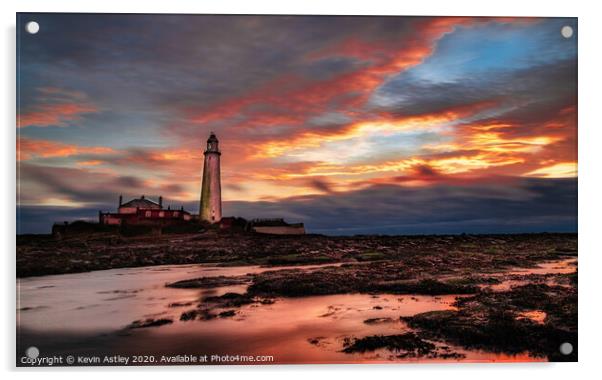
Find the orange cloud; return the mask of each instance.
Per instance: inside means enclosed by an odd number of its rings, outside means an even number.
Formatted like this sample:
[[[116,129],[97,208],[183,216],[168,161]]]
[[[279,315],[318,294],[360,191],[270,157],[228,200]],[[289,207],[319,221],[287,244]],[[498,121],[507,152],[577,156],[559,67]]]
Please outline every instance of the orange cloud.
[[[418,18],[413,21],[417,38],[407,39],[394,38],[386,41],[367,41],[356,39],[349,39],[327,47],[306,57],[310,62],[336,56],[366,60],[368,64],[358,69],[318,81],[312,81],[307,78],[287,74],[277,77],[239,97],[219,102],[201,110],[195,109],[191,110],[191,121],[198,124],[206,124],[238,117],[244,120],[235,122],[230,129],[233,134],[240,134],[250,128],[282,124],[290,126],[301,126],[308,118],[319,114],[329,106],[346,111],[356,109],[365,103],[371,93],[388,77],[418,64],[431,54],[438,39],[446,33],[451,32],[456,25],[486,21],[481,19],[451,18]],[[289,132],[287,138],[292,133],[304,133],[303,127]]]
[[[59,103],[57,104],[41,104],[36,106],[34,110],[20,113],[17,118],[17,128],[23,128],[29,126],[62,126],[69,122],[80,120],[83,114],[99,112],[97,108],[91,105],[72,103]]]
[[[399,162],[349,166],[330,161],[317,149],[324,143],[358,139],[368,134],[379,132],[383,134],[440,127],[493,105],[491,101],[444,111],[435,114],[392,118],[385,115],[362,115],[363,120],[345,125],[307,128],[308,120],[326,111],[337,110],[353,119],[373,91],[390,76],[419,64],[433,52],[437,40],[457,26],[485,23],[494,20],[489,18],[472,18],[451,17],[447,18],[415,18],[412,26],[417,32],[413,39],[365,40],[355,38],[339,41],[305,57],[310,62],[337,57],[348,58],[366,62],[360,68],[317,81],[288,74],[276,77],[238,97],[217,102],[201,109],[190,110],[192,122],[201,125],[226,122],[228,126],[220,129],[227,140],[222,142],[237,154],[230,157],[228,165],[231,172],[241,172],[246,174],[241,181],[251,177],[269,181],[278,181],[317,175],[360,176],[386,172],[401,170],[416,163],[414,158],[404,158]],[[469,157],[456,157],[431,163],[445,172],[461,172],[467,170],[520,163],[523,159],[510,157],[490,157],[485,161]],[[297,172],[273,172],[273,158],[296,155],[295,159],[304,159],[321,163]],[[174,130],[189,141],[193,138],[192,132],[195,128],[180,128],[175,125]],[[432,162],[423,158],[420,162],[427,163]],[[497,21],[517,22],[513,19]]]
[[[568,157],[577,160],[573,136],[576,130],[572,122],[576,110],[562,109],[559,113],[560,117],[550,115],[551,120],[542,120],[539,124],[526,126],[500,121],[477,124],[449,126],[494,105],[494,102],[484,102],[465,106],[435,114],[354,123],[338,131],[325,133],[309,132],[297,135],[293,139],[272,141],[262,144],[255,156],[259,161],[281,157],[309,157],[312,151],[321,151],[320,147],[323,143],[364,137],[372,131],[381,136],[401,131],[446,126],[444,133],[453,141],[438,144],[424,145],[419,153],[397,159],[357,164],[341,161],[339,157],[322,154],[322,160],[288,170],[259,174],[255,177],[268,181],[290,182],[305,178],[336,178],[336,191],[349,191],[369,183],[403,183],[407,185],[422,185],[442,181],[449,182],[455,178],[489,177],[499,175],[524,176],[544,176],[551,177],[576,176],[576,171],[566,164],[557,164],[558,157]],[[416,176],[416,167],[428,168],[438,176]]]
[[[103,164],[104,162],[100,160],[89,160],[85,161],[78,161],[77,164],[79,166],[97,166]]]
[[[563,166],[555,167],[559,159],[568,162],[575,161],[576,107],[560,108],[557,115],[542,115],[541,119],[529,116],[527,125],[519,120],[487,120],[470,124],[464,122],[499,106],[498,99],[493,99],[446,109],[435,113],[412,116],[392,117],[382,115],[378,118],[351,123],[333,128],[297,129],[280,137],[264,136],[258,141],[246,142],[235,132],[224,135],[223,147],[227,150],[222,159],[228,160],[224,166],[224,180],[236,185],[248,184],[250,189],[230,193],[238,199],[259,199],[267,195],[274,199],[290,194],[316,193],[316,186],[309,185],[316,179],[328,179],[331,191],[351,191],[376,183],[390,183],[407,186],[420,186],[436,183],[459,183],[477,178],[497,178],[501,176],[543,176],[576,175],[576,171],[565,170]],[[359,157],[361,161],[351,160],[345,155],[372,135],[381,136],[422,130],[433,131],[446,138],[445,142],[414,146],[414,152],[406,156],[377,160],[368,156]],[[177,167],[185,167],[197,174],[202,157]],[[437,175],[417,174],[416,168],[427,168]],[[345,148],[340,150],[323,147],[329,142]]]
[[[553,165],[540,168],[524,174],[527,176],[545,178],[569,178],[577,176],[577,162],[565,162],[559,163]]]
[[[84,154],[107,154],[114,153],[114,149],[107,147],[93,147],[81,146],[73,144],[69,144],[48,140],[41,140],[22,137],[17,140],[17,159],[22,161],[31,159],[37,157],[47,158],[54,157],[65,157]]]
[[[387,135],[403,131],[413,131],[425,129],[443,128],[449,123],[474,114],[496,104],[491,101],[484,101],[443,110],[437,113],[397,118],[383,118],[372,120],[368,120],[350,124],[338,130],[326,130],[319,132],[313,132],[309,131],[300,133],[294,136],[272,141],[263,142],[258,148],[253,157],[260,158],[278,157],[296,151],[317,148],[325,143],[365,137],[371,134]]]

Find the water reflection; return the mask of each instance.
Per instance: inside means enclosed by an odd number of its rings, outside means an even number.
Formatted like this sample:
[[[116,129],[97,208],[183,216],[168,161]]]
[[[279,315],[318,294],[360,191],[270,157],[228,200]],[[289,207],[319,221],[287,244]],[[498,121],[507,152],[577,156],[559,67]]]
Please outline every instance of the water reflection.
[[[457,295],[433,296],[348,294],[294,298],[278,298],[274,304],[266,305],[251,304],[237,308],[235,316],[207,321],[179,321],[181,313],[194,307],[200,299],[212,295],[220,295],[230,292],[245,293],[247,284],[226,286],[209,289],[178,289],[165,287],[166,283],[198,277],[235,276],[285,268],[239,267],[220,267],[204,265],[181,265],[140,268],[131,268],[19,279],[17,283],[19,292],[17,321],[22,348],[32,344],[43,347],[47,352],[143,354],[226,354],[273,355],[278,363],[319,363],[374,362],[400,360],[387,350],[361,354],[346,354],[341,352],[344,338],[374,335],[401,334],[410,330],[398,317],[430,311],[452,309]],[[454,351],[464,354],[466,361],[532,361],[545,359],[530,357],[527,353],[513,356],[451,347]],[[160,327],[135,330],[123,330],[133,321],[148,318],[173,318],[173,324]],[[540,273],[571,273],[561,271],[575,269],[574,265],[553,263],[531,270]],[[321,266],[291,267],[310,270]],[[526,318],[539,318],[541,315],[529,314]],[[403,361],[425,360],[404,358]],[[524,274],[521,269],[514,272]]]

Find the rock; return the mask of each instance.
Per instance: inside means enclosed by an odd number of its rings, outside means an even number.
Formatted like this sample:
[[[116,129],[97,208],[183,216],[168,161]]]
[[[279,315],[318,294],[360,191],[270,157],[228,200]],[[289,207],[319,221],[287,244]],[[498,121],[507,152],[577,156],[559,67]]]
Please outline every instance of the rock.
[[[172,319],[163,318],[161,319],[154,319],[138,320],[131,323],[128,327],[130,329],[142,328],[155,327],[161,326],[174,323]]]

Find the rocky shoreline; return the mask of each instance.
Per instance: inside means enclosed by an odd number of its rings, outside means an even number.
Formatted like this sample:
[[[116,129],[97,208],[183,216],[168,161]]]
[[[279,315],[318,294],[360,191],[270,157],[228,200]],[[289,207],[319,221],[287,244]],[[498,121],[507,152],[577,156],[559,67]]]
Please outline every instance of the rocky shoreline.
[[[16,259],[17,277],[39,276],[131,267],[162,265],[210,263],[228,266],[255,265],[278,266],[334,263],[375,262],[386,260],[400,260],[405,263],[408,270],[420,271],[435,268],[442,270],[451,265],[457,264],[468,269],[481,267],[486,264],[496,268],[511,266],[531,266],[538,262],[576,254],[577,234],[474,235],[430,236],[365,236],[335,237],[316,235],[292,236],[277,236],[246,234],[231,234],[209,231],[203,234],[194,234],[127,237],[111,234],[87,235],[56,239],[49,235],[17,235],[17,252]]]
[[[520,355],[552,361],[577,361],[577,234],[567,234],[416,236],[370,236],[336,237],[316,236],[279,237],[209,233],[202,235],[187,235],[134,238],[99,236],[56,241],[48,237],[22,237],[18,242],[18,275],[23,276],[79,272],[91,270],[153,265],[213,263],[222,266],[258,265],[271,267],[267,270],[237,271],[230,275],[180,277],[164,284],[167,288],[194,289],[207,293],[198,299],[180,303],[169,300],[170,313],[133,320],[125,329],[129,335],[132,331],[161,329],[171,325],[183,324],[185,328],[212,321],[244,320],[251,310],[268,309],[293,299],[304,300],[310,297],[361,294],[377,301],[383,294],[399,303],[402,298],[416,303],[420,297],[452,297],[448,308],[394,316],[379,303],[372,303],[369,318],[363,318],[362,324],[375,327],[369,334],[341,336],[342,342],[321,336],[309,337],[308,344],[317,347],[328,345],[344,355],[385,353],[395,360],[415,359],[436,360],[464,360],[470,351]],[[569,341],[575,349],[570,355],[559,354],[558,346]],[[330,318],[341,306],[331,305],[320,318]],[[229,287],[236,290],[222,293],[210,293],[216,289]]]

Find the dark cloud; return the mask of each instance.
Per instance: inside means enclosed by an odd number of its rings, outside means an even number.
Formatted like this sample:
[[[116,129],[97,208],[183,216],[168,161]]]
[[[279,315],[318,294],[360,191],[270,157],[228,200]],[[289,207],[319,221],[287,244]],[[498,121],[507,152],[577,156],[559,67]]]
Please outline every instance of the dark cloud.
[[[118,177],[114,180],[115,184],[121,187],[132,188],[139,188],[144,186],[144,182],[138,178],[131,176],[124,176],[122,177]]]
[[[317,178],[316,178],[309,181],[308,184],[310,187],[315,189],[321,192],[327,193],[331,193],[333,192],[332,185],[329,181],[323,179]]]
[[[375,185],[359,191],[297,197],[267,202],[244,202],[238,201],[224,202],[224,214],[248,218],[283,217],[290,221],[303,221],[310,232],[332,234],[384,233],[388,234],[503,233],[577,231],[577,180],[572,179],[501,178],[497,181],[435,185],[427,187],[405,187],[389,185]],[[98,209],[109,210],[116,208],[115,194],[111,193],[86,191],[82,193],[75,192],[59,183],[51,182],[54,191],[61,191],[80,200],[102,199],[106,202],[83,208],[67,208],[23,206],[18,211],[18,226],[20,233],[37,233],[48,232],[53,221],[95,218]],[[196,201],[184,202],[185,208],[196,213],[199,206]],[[318,182],[317,186],[329,190],[330,186]],[[429,174],[429,168],[421,168],[422,174]],[[166,199],[165,204],[172,204]]]
[[[306,58],[308,54],[354,36],[369,40],[395,39],[410,35],[413,20],[408,18],[323,17],[192,15],[45,14],[19,14],[19,22],[24,23],[34,18],[41,24],[41,32],[33,36],[24,34],[20,36],[20,52],[24,99],[29,99],[28,94],[40,85],[69,84],[117,108],[126,98],[128,107],[146,105],[151,101],[154,106],[163,108],[172,105],[203,107],[219,100],[238,95],[282,73],[300,76],[312,80],[322,80],[352,70],[363,63],[341,57],[313,62]]]
[[[137,196],[141,194],[156,195],[176,194],[184,189],[180,184],[172,184],[149,187],[144,181],[137,177],[125,175],[121,176],[108,175],[98,171],[93,170],[36,165],[27,163],[20,163],[18,173],[22,183],[28,186],[34,186],[40,193],[36,194],[20,192],[19,197],[21,203],[28,204],[36,201],[40,198],[60,199],[76,203],[93,204],[112,204],[119,194],[126,196]]]
[[[436,170],[431,167],[427,165],[418,165],[414,167],[414,172],[417,174],[421,176],[430,177],[434,177],[439,175],[439,174]]]
[[[99,204],[94,207],[79,208],[67,207],[33,206],[23,206],[17,207],[16,213],[17,217],[17,234],[36,233],[51,233],[53,223],[60,223],[77,220],[98,221],[98,211],[111,209],[116,206],[116,201],[115,204]]]
[[[284,217],[292,221],[303,221],[310,232],[334,234],[381,233],[393,234],[468,233],[570,231],[575,233],[577,224],[577,183],[575,179],[515,179],[512,184],[504,183],[503,187],[495,184],[453,185],[424,187],[374,186],[364,190],[333,195],[311,196],[272,202],[224,202],[224,212],[228,215],[238,215],[249,218],[256,217]]]

